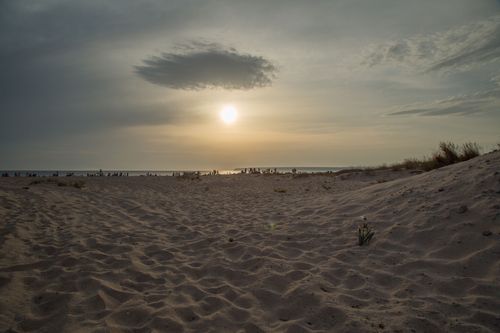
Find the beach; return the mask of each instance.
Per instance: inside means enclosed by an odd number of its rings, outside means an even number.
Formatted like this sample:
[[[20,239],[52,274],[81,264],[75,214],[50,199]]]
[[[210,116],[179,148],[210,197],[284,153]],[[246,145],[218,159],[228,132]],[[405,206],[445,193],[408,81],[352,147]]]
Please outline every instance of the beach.
[[[58,177],[52,182],[44,178],[10,177],[0,179],[0,331],[13,332],[416,332],[500,332],[500,155],[499,151],[428,172],[389,169],[322,175],[263,174],[210,175],[198,177]],[[363,246],[358,245],[358,227],[365,223],[374,231],[373,238]]]

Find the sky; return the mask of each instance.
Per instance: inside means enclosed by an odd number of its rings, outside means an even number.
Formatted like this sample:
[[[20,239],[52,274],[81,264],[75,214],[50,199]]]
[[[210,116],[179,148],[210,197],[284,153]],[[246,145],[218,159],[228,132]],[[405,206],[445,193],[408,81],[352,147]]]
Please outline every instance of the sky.
[[[67,170],[104,169],[151,170],[221,169],[252,166],[336,166],[375,165],[429,154],[442,141],[477,141],[487,152],[500,142],[500,1],[496,0],[282,0],[269,1],[111,0],[0,0],[0,169]],[[230,104],[237,110],[237,121],[227,125],[219,116],[222,109]]]

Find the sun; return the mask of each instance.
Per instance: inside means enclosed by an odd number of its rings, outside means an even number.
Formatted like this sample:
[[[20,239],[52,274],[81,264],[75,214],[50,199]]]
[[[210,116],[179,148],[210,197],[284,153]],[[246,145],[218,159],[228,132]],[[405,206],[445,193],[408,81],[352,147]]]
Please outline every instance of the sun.
[[[237,117],[237,109],[232,105],[227,105],[223,107],[223,109],[219,112],[220,117],[225,124],[232,124],[236,121]]]

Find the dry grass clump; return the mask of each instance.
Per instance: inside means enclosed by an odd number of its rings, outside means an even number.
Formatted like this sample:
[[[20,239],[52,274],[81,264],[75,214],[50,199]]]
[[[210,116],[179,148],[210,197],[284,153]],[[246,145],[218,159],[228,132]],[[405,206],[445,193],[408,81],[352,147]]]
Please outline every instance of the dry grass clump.
[[[462,146],[457,145],[451,142],[440,142],[438,151],[434,152],[430,157],[425,157],[422,159],[418,159],[414,158],[406,159],[402,162],[388,166],[395,171],[404,169],[409,170],[418,169],[427,171],[439,168],[459,162],[471,159],[480,155],[481,148],[477,143],[471,142],[464,143]]]
[[[28,185],[36,185],[45,183],[48,184],[54,184],[60,187],[64,187],[68,186],[73,187],[80,189],[84,188],[85,187],[85,183],[83,180],[71,181],[68,182],[50,178],[46,179],[38,179],[33,181]]]
[[[462,153],[460,157],[462,161],[468,160],[478,156],[480,155],[481,148],[477,143],[469,142],[462,145]]]
[[[337,176],[339,175],[355,173],[362,172],[366,170],[366,169],[356,168],[352,168],[346,169],[348,168],[334,172],[333,174]]]

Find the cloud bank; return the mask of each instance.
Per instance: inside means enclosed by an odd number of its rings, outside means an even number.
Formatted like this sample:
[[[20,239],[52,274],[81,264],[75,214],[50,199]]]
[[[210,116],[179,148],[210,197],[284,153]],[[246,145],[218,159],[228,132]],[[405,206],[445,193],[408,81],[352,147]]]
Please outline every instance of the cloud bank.
[[[488,19],[461,26],[442,32],[426,35],[419,35],[409,38],[373,46],[368,49],[363,57],[362,63],[371,67],[384,64],[404,66],[425,72],[438,71],[446,72],[451,71],[464,71],[480,65],[500,59],[500,15]]]
[[[226,48],[217,44],[209,44],[195,43],[188,46],[184,46],[179,53],[163,53],[159,56],[153,56],[143,61],[143,65],[135,67],[135,72],[146,81],[172,89],[191,90],[196,90],[210,88],[219,88],[231,90],[236,89],[246,90],[271,85],[278,69],[268,60],[260,56],[241,53],[233,48]]]

